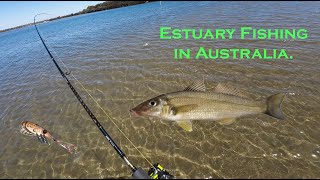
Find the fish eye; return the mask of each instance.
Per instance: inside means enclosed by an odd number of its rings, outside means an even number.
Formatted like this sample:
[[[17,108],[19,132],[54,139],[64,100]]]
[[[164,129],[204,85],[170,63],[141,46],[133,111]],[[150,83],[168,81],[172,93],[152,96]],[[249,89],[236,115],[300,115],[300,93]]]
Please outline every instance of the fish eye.
[[[149,105],[152,106],[156,106],[157,105],[156,101],[153,100],[149,102]]]

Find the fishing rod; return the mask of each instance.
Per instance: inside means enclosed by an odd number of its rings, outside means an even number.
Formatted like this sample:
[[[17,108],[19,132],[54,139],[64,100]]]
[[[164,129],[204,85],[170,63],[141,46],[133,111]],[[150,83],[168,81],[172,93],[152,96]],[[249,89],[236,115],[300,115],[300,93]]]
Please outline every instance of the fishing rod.
[[[115,143],[111,137],[99,122],[92,112],[82,99],[67,77],[66,76],[71,72],[68,72],[64,73],[59,66],[55,60],[53,56],[49,50],[40,34],[36,24],[35,19],[38,14],[34,16],[34,25],[39,36],[43,44],[51,59],[52,60],[62,76],[76,97],[91,118],[92,120],[99,129],[101,132],[118,154],[125,162],[130,168],[131,169],[133,173],[132,174],[133,178],[138,179],[171,179],[174,177],[171,175],[161,166],[158,163],[153,165],[148,172],[148,174],[140,167],[136,167],[132,164],[130,162],[126,156],[116,143]]]

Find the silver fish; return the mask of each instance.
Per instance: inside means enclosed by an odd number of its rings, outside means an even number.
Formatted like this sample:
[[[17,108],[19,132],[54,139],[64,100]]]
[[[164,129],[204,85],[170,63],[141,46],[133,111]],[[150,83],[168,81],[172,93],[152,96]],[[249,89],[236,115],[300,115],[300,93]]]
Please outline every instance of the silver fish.
[[[213,92],[207,92],[203,81],[196,81],[196,82],[184,89],[185,90],[160,95],[142,103],[130,110],[133,116],[142,116],[157,117],[166,120],[174,121],[186,131],[192,131],[192,125],[191,120],[214,120],[225,125],[233,123],[236,118],[247,115],[262,113],[266,114],[281,120],[285,118],[281,109],[281,104],[285,95],[284,93],[275,94],[270,96],[266,99],[256,101],[249,98],[246,94],[235,88],[227,85],[218,84]]]

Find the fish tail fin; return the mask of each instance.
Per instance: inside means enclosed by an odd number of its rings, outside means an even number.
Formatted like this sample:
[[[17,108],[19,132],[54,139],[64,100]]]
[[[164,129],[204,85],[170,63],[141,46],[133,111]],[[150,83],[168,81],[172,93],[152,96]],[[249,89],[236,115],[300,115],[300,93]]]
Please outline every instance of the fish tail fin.
[[[285,119],[285,117],[281,109],[281,105],[283,100],[285,96],[285,94],[284,93],[280,93],[278,94],[272,95],[267,98],[267,109],[265,113],[269,115],[278,119],[283,120]]]

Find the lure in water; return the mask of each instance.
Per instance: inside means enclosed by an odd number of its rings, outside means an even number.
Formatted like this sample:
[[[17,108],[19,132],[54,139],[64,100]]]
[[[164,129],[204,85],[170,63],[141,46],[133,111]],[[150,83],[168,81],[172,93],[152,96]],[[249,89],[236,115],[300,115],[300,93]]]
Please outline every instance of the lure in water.
[[[52,140],[58,144],[60,146],[67,150],[70,154],[75,153],[76,149],[76,146],[72,144],[55,139],[47,130],[37,124],[27,121],[23,121],[21,124],[20,132],[25,135],[32,136],[37,136],[38,140],[42,143],[45,144],[49,144],[48,140],[46,139]]]

